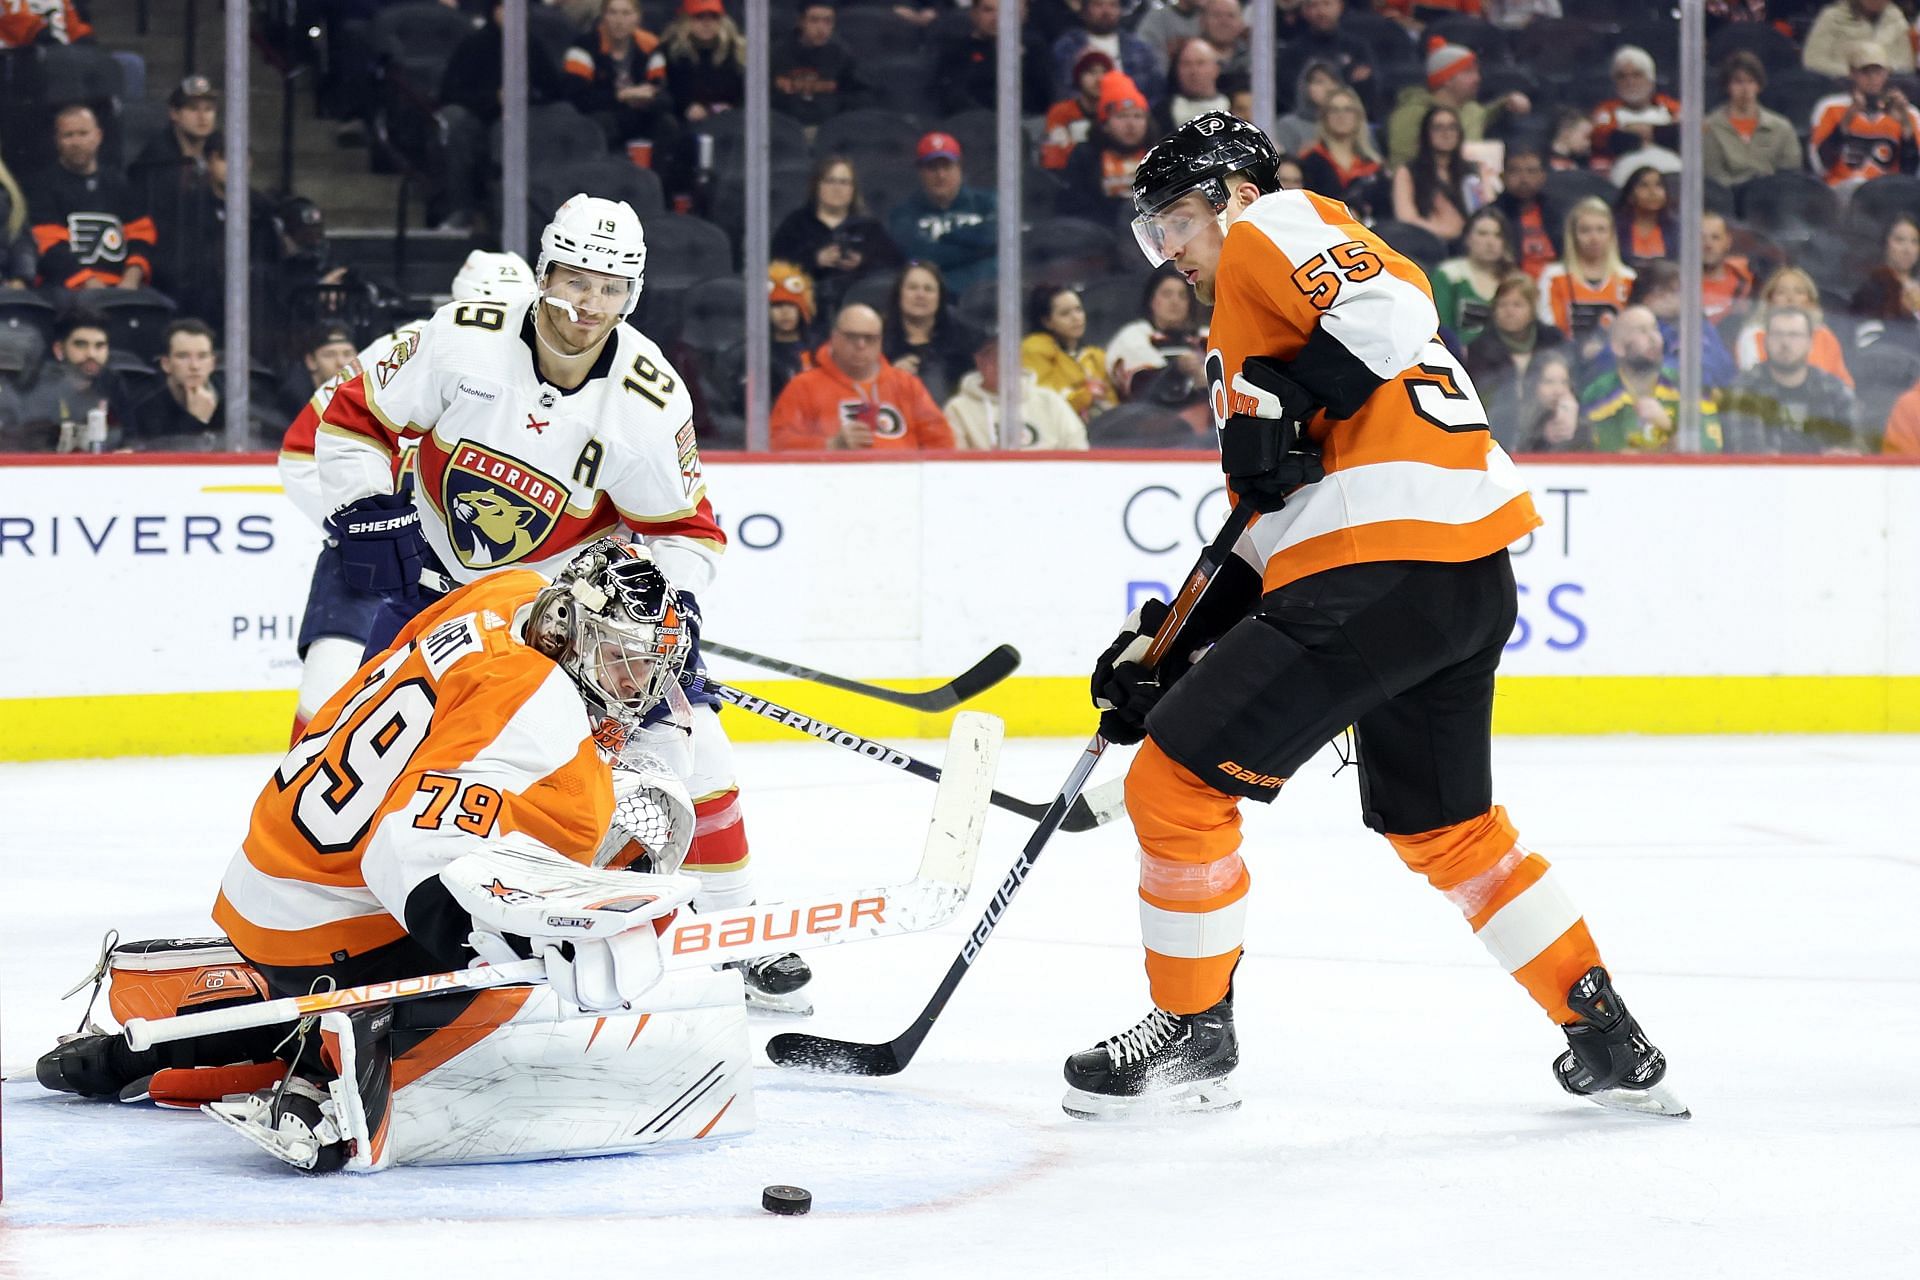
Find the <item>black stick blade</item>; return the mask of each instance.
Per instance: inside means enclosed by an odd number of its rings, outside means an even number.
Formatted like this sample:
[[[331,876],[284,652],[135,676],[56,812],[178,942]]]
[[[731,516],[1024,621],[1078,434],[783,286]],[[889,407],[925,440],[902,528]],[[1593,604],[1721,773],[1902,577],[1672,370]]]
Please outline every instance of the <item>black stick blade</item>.
[[[784,1033],[771,1038],[766,1047],[767,1056],[777,1065],[791,1069],[828,1074],[871,1076],[888,1076],[899,1073],[906,1065],[891,1044],[865,1044],[838,1040],[801,1033]]]
[[[1003,644],[984,657],[972,667],[949,682],[947,689],[955,706],[967,701],[1009,677],[1020,666],[1021,656],[1011,644]]]

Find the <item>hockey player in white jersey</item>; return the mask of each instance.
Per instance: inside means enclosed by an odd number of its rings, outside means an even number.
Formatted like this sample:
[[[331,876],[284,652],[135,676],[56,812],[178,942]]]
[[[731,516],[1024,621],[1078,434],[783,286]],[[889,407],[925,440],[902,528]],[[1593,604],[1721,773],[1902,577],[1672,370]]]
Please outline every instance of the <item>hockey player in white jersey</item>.
[[[534,298],[502,302],[458,302],[443,308],[415,334],[402,336],[337,391],[321,416],[315,451],[329,531],[339,540],[347,583],[385,597],[367,646],[382,649],[406,619],[439,594],[429,583],[458,584],[510,565],[552,572],[578,547],[622,530],[645,543],[684,602],[696,640],[690,670],[699,669],[697,594],[712,581],[725,541],[707,498],[687,388],[656,345],[624,321],[638,304],[647,252],[640,221],[629,205],[580,194],[564,202],[542,234]],[[711,703],[694,708],[691,765],[685,779],[695,802],[696,830],[684,870],[701,877],[703,909],[722,909],[752,901],[748,848],[728,742]],[[745,971],[751,1000],[764,1007],[804,1013],[810,970],[797,955],[753,961]],[[394,458],[409,440],[418,440],[412,495],[395,492]]]
[[[382,597],[348,587],[343,574],[338,543],[330,537],[317,558],[297,642],[303,667],[291,740],[297,740],[316,711],[360,665]],[[287,497],[316,525],[324,529],[328,511],[322,496],[314,450],[319,421],[337,389],[387,353],[395,342],[414,337],[425,323],[424,318],[402,326],[372,342],[339,372],[319,386],[288,428],[278,458],[278,468]],[[453,302],[506,301],[532,296],[535,290],[532,268],[518,253],[471,252],[453,279],[449,292]],[[410,452],[395,463],[401,484],[407,483]]]

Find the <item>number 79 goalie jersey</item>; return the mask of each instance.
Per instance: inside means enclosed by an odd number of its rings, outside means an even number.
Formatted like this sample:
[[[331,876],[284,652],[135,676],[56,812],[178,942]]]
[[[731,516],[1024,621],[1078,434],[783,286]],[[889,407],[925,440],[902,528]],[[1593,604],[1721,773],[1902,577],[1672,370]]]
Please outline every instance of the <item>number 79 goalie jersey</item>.
[[[1289,498],[1283,510],[1262,515],[1241,544],[1240,553],[1264,568],[1265,590],[1344,564],[1396,560],[1466,562],[1511,544],[1541,522],[1509,456],[1491,438],[1484,409],[1465,371],[1436,336],[1438,321],[1429,286],[1420,269],[1355,220],[1344,204],[1308,192],[1283,189],[1257,198],[1228,228],[1220,254],[1207,369],[1216,428],[1235,412],[1253,410],[1233,404],[1235,375],[1250,356],[1275,357],[1324,406],[1308,427],[1321,449],[1326,477]]]

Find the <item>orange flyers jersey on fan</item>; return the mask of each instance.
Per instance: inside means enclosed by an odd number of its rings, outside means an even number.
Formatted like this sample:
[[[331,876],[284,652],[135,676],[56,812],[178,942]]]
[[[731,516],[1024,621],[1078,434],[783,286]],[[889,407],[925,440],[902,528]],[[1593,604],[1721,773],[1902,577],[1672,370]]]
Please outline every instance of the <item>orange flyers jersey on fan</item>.
[[[1429,287],[1420,269],[1354,220],[1344,204],[1292,189],[1262,196],[1229,226],[1219,261],[1207,366],[1216,427],[1236,410],[1233,377],[1247,357],[1270,356],[1290,363],[1290,374],[1325,406],[1308,428],[1321,447],[1327,476],[1290,497],[1283,510],[1261,516],[1237,549],[1263,571],[1268,590],[1337,565],[1399,559],[1460,562],[1480,558],[1510,544],[1541,522],[1513,465],[1488,432],[1486,413],[1463,368],[1436,338],[1437,316]]]
[[[518,831],[581,863],[590,860],[612,817],[611,770],[592,741],[592,719],[573,681],[559,666],[513,636],[514,613],[547,584],[537,573],[517,571],[497,574],[449,595],[411,622],[388,652],[365,668],[324,706],[257,799],[247,835],[223,878],[213,917],[250,961],[277,966],[324,966],[396,941],[408,932],[409,907],[455,910],[435,880],[441,868],[489,839]]]

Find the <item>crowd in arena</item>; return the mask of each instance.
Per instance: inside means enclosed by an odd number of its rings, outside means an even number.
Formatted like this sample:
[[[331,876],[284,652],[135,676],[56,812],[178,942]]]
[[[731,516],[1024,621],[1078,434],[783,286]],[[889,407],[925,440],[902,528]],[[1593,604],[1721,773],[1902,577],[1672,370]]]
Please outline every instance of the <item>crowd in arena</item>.
[[[1702,448],[1747,454],[1920,453],[1920,27],[1907,0],[1709,0],[1701,279],[1680,278],[1678,27],[1668,3],[1513,0],[1274,0],[1282,182],[1338,201],[1429,272],[1445,340],[1467,364],[1502,445],[1519,452],[1661,452],[1677,448],[1679,316],[1689,295],[1704,303]],[[632,202],[653,251],[637,324],[659,342],[695,392],[696,422],[710,449],[744,444],[744,300],[765,288],[773,336],[770,440],[774,449],[989,448],[998,441],[997,248],[995,45],[1005,0],[773,0],[770,54],[751,59],[731,0],[559,0],[529,14],[533,226],[576,189]],[[225,159],[218,88],[198,74],[167,86],[165,119],[138,136],[117,99],[68,95],[47,51],[94,44],[86,0],[0,1],[0,237],[0,450],[215,448],[221,424]],[[1207,110],[1252,116],[1248,12],[1235,0],[1029,0],[1022,8],[1022,435],[1027,448],[1212,447],[1202,371],[1208,316],[1176,272],[1151,273],[1129,236],[1131,174],[1155,139]],[[416,175],[440,233],[498,245],[502,10],[488,0],[336,0],[316,7],[321,110],[369,137],[373,162]],[[286,191],[254,199],[254,420],[264,448],[305,397],[370,340],[434,303],[333,262],[321,203]],[[771,77],[773,267],[766,282],[741,282],[745,85],[750,67]]]

